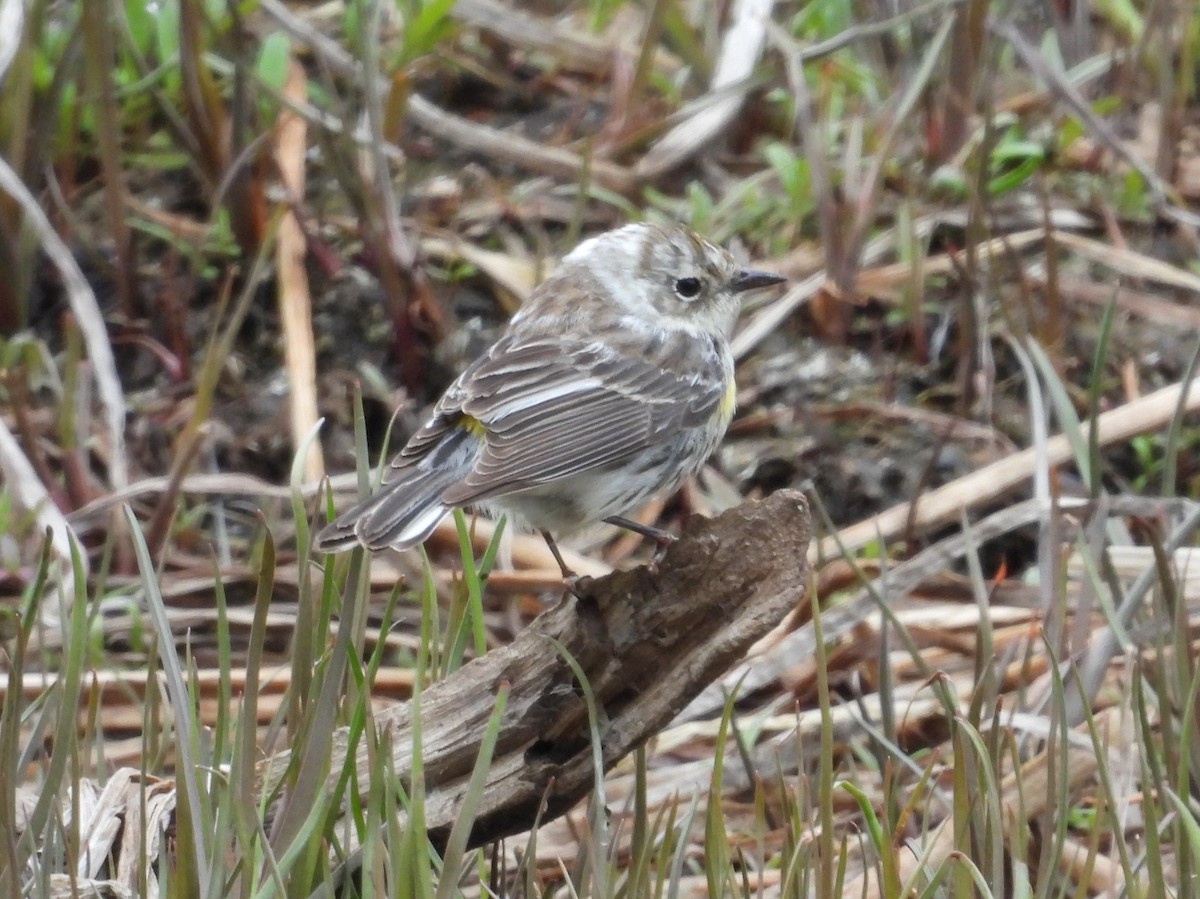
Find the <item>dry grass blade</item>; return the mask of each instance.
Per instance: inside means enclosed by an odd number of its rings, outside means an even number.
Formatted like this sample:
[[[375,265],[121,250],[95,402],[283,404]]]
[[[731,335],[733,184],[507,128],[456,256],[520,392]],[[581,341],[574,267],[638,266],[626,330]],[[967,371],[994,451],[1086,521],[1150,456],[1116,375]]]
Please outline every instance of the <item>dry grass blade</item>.
[[[70,524],[60,511],[4,420],[0,417],[0,471],[4,485],[19,508],[33,513],[39,535],[49,533],[50,545],[54,555],[69,570],[72,558],[71,544],[81,545]],[[65,578],[60,586],[67,591],[71,591],[71,578]],[[87,556],[81,556],[81,562],[86,570],[88,563]]]
[[[855,279],[854,288],[860,295],[874,296],[885,295],[897,287],[904,285],[912,275],[912,262],[900,262],[859,271]],[[1032,247],[1044,244],[1048,233],[1045,228],[1039,227],[985,240],[966,249],[963,254],[970,253],[984,259],[990,259],[1008,253],[1016,253]],[[958,258],[960,253],[940,253],[927,257],[921,263],[923,275],[956,273],[959,268]]]
[[[1106,281],[1102,282],[1064,276],[1060,273],[1057,277],[1056,288],[1065,299],[1084,303],[1102,309],[1112,302],[1119,309],[1158,324],[1169,325],[1185,329],[1200,330],[1200,307],[1172,302],[1155,293],[1133,290]],[[1031,273],[1029,277],[1032,284],[1043,290],[1049,289],[1048,279]],[[1172,269],[1177,275],[1188,276],[1183,270]]]
[[[1200,221],[1196,215],[1181,208],[1169,199],[1176,192],[1146,162],[1130,151],[1111,126],[1095,112],[1076,87],[1053,66],[1049,64],[1038,49],[1011,23],[988,20],[989,30],[1006,40],[1030,69],[1104,144],[1142,177],[1151,190],[1155,201],[1162,211],[1179,221],[1195,227]]]
[[[635,172],[639,179],[652,180],[685,162],[722,132],[736,116],[745,99],[745,88],[701,109],[685,120],[680,122],[652,146],[637,164]],[[738,0],[732,9],[729,25],[723,38],[710,90],[720,92],[738,83],[747,84],[766,42],[767,25],[775,0]]]
[[[785,293],[749,318],[732,340],[732,350],[736,359],[742,359],[751,353],[765,338],[771,334],[802,304],[813,297],[828,282],[826,272],[820,272],[789,288]],[[861,265],[872,265],[894,250],[898,242],[898,231],[893,227],[868,243],[861,255]],[[939,222],[941,217],[931,214],[923,217],[913,224],[912,231],[918,239],[925,240]]]
[[[891,540],[911,529],[918,533],[955,521],[964,509],[969,509],[1002,496],[1036,474],[1040,447],[1031,447],[927,493],[919,499],[915,515],[909,503],[898,505],[823,540],[818,548],[822,557],[835,556],[841,551],[854,552],[876,539]],[[1169,386],[1102,414],[1096,420],[1099,446],[1104,446],[1164,427],[1181,408],[1185,414],[1200,410],[1200,382]],[[1052,468],[1073,459],[1071,441],[1062,433],[1045,441],[1044,464]],[[1084,437],[1091,433],[1084,425]]]
[[[1178,573],[1180,596],[1186,602],[1200,602],[1200,547],[1180,547],[1169,557],[1173,570]],[[1114,545],[1107,548],[1108,560],[1119,577],[1132,579],[1158,562],[1153,547],[1125,545]],[[1077,549],[1067,561],[1067,572],[1071,577],[1082,578],[1088,571],[1081,552]]]
[[[1193,294],[1200,294],[1200,278],[1187,270],[1132,250],[1078,235],[1063,233],[1054,235],[1057,242],[1074,250],[1091,262],[1113,270],[1117,273],[1133,278],[1144,279],[1188,291]]]
[[[577,896],[592,899],[876,895],[1180,895],[1200,864],[1200,828],[1189,788],[1200,765],[1196,530],[1200,461],[1195,239],[1173,197],[1200,198],[1200,109],[1189,84],[1200,6],[1074,8],[1075,24],[995,10],[984,0],[916,0],[894,15],[870,5],[656,0],[407,0],[395,3],[0,3],[0,156],[27,194],[0,202],[0,428],[0,893],[151,895],[159,885],[201,896]],[[585,236],[633,220],[678,222],[792,280],[790,293],[750,296],[735,342],[740,412],[700,480],[629,515],[683,536],[654,568],[646,540],[600,529],[568,536],[581,590],[562,597],[562,575],[543,541],[456,513],[418,551],[312,557],[309,534],[419,424],[429,403],[501,333],[537,279]],[[326,479],[307,445],[320,399],[327,464],[361,473]],[[830,511],[815,551],[795,487]],[[77,552],[69,616],[55,622],[62,560]],[[600,287],[630,274],[597,264]],[[97,296],[78,299],[81,268]]]
[[[1047,749],[1023,764],[1019,772],[1009,772],[1001,785],[1002,814],[1006,825],[1005,832],[1010,835],[1015,828],[1025,829],[1033,821],[1044,815],[1057,795],[1065,786],[1055,778],[1066,777],[1065,791],[1076,790],[1094,776],[1099,764],[1095,750],[1090,745],[1082,747],[1073,744],[1068,751],[1065,771],[1060,769],[1058,754]],[[901,855],[901,871],[906,882],[917,875],[919,866],[931,871],[945,863],[955,849],[954,819],[949,817],[939,827],[926,837],[919,856],[906,852]],[[849,882],[842,894],[847,899],[862,897],[883,898],[878,882],[867,873]],[[1116,714],[1107,714],[1097,723],[1103,733],[1117,730],[1119,722]]]
[[[423,237],[420,243],[422,252],[428,257],[445,261],[461,260],[477,267],[517,301],[514,305],[517,309],[537,284],[540,275],[544,278],[553,269],[547,266],[539,266],[527,259],[518,258],[510,254],[485,249],[462,240],[451,240],[438,237]]]
[[[882,137],[880,146],[864,173],[859,176],[861,184],[856,193],[848,199],[854,214],[847,228],[843,256],[830,273],[835,285],[844,290],[851,286],[854,272],[858,270],[863,247],[874,225],[874,212],[883,188],[883,174],[889,158],[889,152],[902,133],[902,124],[911,114],[926,91],[950,34],[957,27],[961,29],[966,13],[960,10],[946,19],[931,38],[924,49],[920,65],[896,100],[896,108],[891,112],[895,119]],[[846,171],[853,171],[852,166],[846,165]]]
[[[510,45],[548,54],[560,65],[572,71],[583,72],[595,77],[601,77],[611,68],[615,49],[594,35],[567,27],[563,22],[552,22],[534,15],[518,7],[508,6],[492,0],[459,0],[454,6],[452,15],[463,23],[478,27],[493,34]]]
[[[69,525],[81,533],[88,533],[102,526],[106,515],[113,509],[136,499],[176,493],[196,497],[222,495],[283,502],[290,499],[290,489],[251,475],[232,473],[203,474],[194,473],[181,476],[144,478],[87,504],[68,516]],[[561,582],[558,566],[541,536],[519,534],[512,537],[512,559],[516,567],[538,571],[536,583],[544,583],[548,577],[556,585]],[[601,576],[613,570],[610,565],[563,547],[564,558],[573,570],[582,575]],[[496,522],[480,517],[473,526],[472,534],[475,548],[481,551],[493,537]],[[454,522],[448,518],[438,526],[431,538],[434,545],[457,546]],[[356,474],[351,473],[328,478],[328,486],[337,493],[356,491]],[[386,557],[377,557],[372,561],[382,580],[395,582],[396,574]],[[301,493],[307,501],[317,497],[327,485],[323,481],[305,484]]]
[[[603,738],[596,746],[606,770],[664,726],[682,705],[757,640],[804,594],[807,586],[805,551],[809,536],[808,508],[800,494],[783,491],[760,503],[749,503],[712,520],[696,520],[653,572],[643,568],[581,583],[584,599],[570,597],[538,619],[511,644],[472,661],[446,679],[422,689],[421,703],[425,823],[435,845],[448,839],[462,801],[460,777],[471,772],[495,709],[493,693],[505,681],[512,686],[468,841],[472,845],[526,828],[546,802],[544,820],[564,812],[590,790],[594,773],[592,726],[562,652],[574,658],[606,716],[599,720]],[[377,731],[392,730],[395,771],[406,772],[414,763],[409,732],[412,709],[401,705],[374,716]],[[333,758],[320,768],[336,779],[344,764],[357,762],[359,788],[370,791],[373,771],[366,748],[347,743],[344,731],[333,741]],[[152,847],[140,841],[158,839],[159,824],[125,830],[125,840],[109,854],[123,867],[153,857]],[[292,757],[284,752],[260,765],[260,795],[274,795],[276,781]],[[171,808],[175,790],[154,788],[162,810]],[[180,686],[178,662],[171,662],[174,694]],[[636,684],[625,676],[632,664],[644,675]],[[189,768],[182,783],[193,791],[195,771]],[[273,838],[281,850],[287,845],[277,828]],[[149,563],[143,546],[138,560]]]
[[[821,290],[827,282],[827,275],[823,270],[790,287],[784,294],[754,315],[735,336],[732,342],[733,353],[736,359],[743,359],[752,352],[759,343],[778,328],[800,305],[809,300]]]
[[[297,218],[305,187],[306,124],[302,118],[285,108],[280,114],[276,129],[275,157],[284,189],[291,202],[291,209],[284,213],[279,225],[276,249],[278,296],[282,326],[286,369],[288,373],[290,418],[293,446],[299,446],[306,435],[312,431],[319,418],[316,390],[316,352],[313,334],[312,303],[304,261],[306,253],[306,236]],[[307,79],[301,66],[292,59],[283,93],[297,102],[303,101],[307,92]],[[318,481],[324,474],[324,463],[319,442],[313,440],[303,462],[304,477],[309,481]]]
[[[635,189],[641,176],[628,168],[600,159],[588,159],[570,150],[551,146],[464,119],[445,111],[415,92],[408,98],[407,113],[413,122],[428,132],[470,152],[518,166],[526,170],[542,173],[567,180],[577,180],[586,172],[592,181],[607,188],[624,193]]]
[[[94,292],[65,243],[61,239],[39,204],[6,161],[0,156],[0,187],[20,205],[47,255],[62,274],[70,306],[82,333],[89,358],[92,362],[100,401],[105,412],[104,419],[111,452],[109,459],[108,480],[113,489],[122,489],[128,484],[128,468],[125,435],[126,402],[104,320]]]
[[[18,51],[24,26],[24,0],[4,0],[0,5],[0,78],[1,80]]]
[[[409,118],[421,128],[470,152],[475,152],[532,170],[576,181],[586,170],[597,184],[622,192],[632,190],[636,183],[634,173],[627,168],[602,160],[588,160],[569,150],[549,146],[470,121],[447,112],[414,92],[407,98],[406,111]],[[341,47],[316,31],[277,0],[263,0],[263,10],[295,39],[309,45],[336,71],[360,81],[365,77],[358,62]]]
[[[187,474],[177,483],[165,476],[143,478],[90,502],[71,513],[69,519],[73,526],[85,532],[99,526],[107,513],[114,508],[140,498],[156,496],[173,489],[192,496],[225,494],[263,499],[287,500],[291,494],[288,487],[273,483],[253,475],[229,472]],[[354,474],[347,474],[334,479],[337,489],[354,490]],[[316,497],[322,484],[312,483],[305,491],[306,498]]]
[[[822,613],[821,625],[825,639],[832,643],[845,636],[879,607],[880,599],[895,601],[922,582],[955,563],[977,545],[1018,529],[1044,517],[1046,509],[1038,500],[1027,500],[972,524],[969,534],[959,534],[936,543],[910,559],[896,565],[883,576],[868,584],[847,600]],[[751,652],[750,656],[698,696],[679,716],[676,723],[701,719],[717,711],[730,691],[737,687],[745,694],[753,693],[778,680],[797,659],[811,659],[815,649],[816,637],[811,622],[785,635],[780,631],[795,627],[795,621],[787,621]],[[798,617],[808,617],[804,609],[797,609]],[[819,594],[826,592],[818,585]]]
[[[1066,687],[1066,720],[1073,725],[1084,720],[1104,679],[1104,673],[1116,655],[1122,648],[1120,634],[1128,629],[1134,617],[1150,591],[1159,580],[1160,572],[1156,563],[1144,568],[1124,596],[1113,623],[1093,633],[1085,655],[1063,678]],[[1185,541],[1191,541],[1200,527],[1200,506],[1195,506],[1173,530],[1162,545],[1168,557],[1175,553]]]

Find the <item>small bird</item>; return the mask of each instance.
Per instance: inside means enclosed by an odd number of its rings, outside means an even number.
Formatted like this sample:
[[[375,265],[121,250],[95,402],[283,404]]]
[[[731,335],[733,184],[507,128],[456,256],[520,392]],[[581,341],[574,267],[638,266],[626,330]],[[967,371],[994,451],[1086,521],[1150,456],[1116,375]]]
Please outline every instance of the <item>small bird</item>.
[[[571,575],[551,537],[603,520],[661,539],[663,533],[620,518],[655,495],[671,491],[699,471],[726,431],[735,409],[734,360],[728,343],[744,292],[784,282],[778,274],[740,268],[730,253],[683,227],[636,222],[585,240],[536,288],[496,342],[449,386],[425,422],[386,467],[379,490],[332,521],[316,536],[316,550],[335,553],[359,543],[371,550],[411,548],[423,542],[452,508],[471,506],[506,516],[515,527],[542,532],[566,577]]]

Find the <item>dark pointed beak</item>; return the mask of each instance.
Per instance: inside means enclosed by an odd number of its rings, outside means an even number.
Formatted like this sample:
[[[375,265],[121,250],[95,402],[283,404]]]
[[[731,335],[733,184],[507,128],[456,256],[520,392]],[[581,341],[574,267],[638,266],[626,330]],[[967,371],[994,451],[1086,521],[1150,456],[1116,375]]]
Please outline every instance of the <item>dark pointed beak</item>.
[[[730,284],[730,290],[735,293],[748,291],[775,285],[786,282],[786,278],[774,273],[759,270],[743,269],[735,275]]]

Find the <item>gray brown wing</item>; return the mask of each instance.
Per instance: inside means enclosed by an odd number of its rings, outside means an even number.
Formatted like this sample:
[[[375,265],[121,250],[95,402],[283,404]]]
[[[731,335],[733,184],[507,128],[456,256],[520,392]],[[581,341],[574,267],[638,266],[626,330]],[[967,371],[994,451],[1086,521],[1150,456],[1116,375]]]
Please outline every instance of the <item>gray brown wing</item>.
[[[460,416],[465,414],[481,422],[486,432],[484,449],[468,477],[442,495],[446,502],[459,505],[569,477],[615,464],[682,431],[706,424],[725,393],[722,360],[715,346],[706,341],[687,354],[659,339],[619,354],[601,344],[543,338],[519,342],[507,337],[463,375],[443,401]]]

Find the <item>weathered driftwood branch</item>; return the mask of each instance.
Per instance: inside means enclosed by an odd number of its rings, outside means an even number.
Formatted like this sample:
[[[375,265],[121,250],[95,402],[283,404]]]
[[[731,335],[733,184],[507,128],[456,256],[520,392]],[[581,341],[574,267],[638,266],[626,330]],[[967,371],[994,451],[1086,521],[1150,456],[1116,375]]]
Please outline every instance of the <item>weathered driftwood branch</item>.
[[[602,760],[606,770],[669,723],[692,698],[738,660],[802,598],[807,587],[810,517],[803,495],[784,490],[763,501],[746,503],[712,520],[696,519],[653,570],[644,567],[591,580],[581,586],[582,599],[571,595],[536,619],[513,643],[473,661],[422,693],[421,720],[427,827],[435,845],[443,844],[455,819],[500,685],[508,683],[510,691],[486,788],[470,839],[472,846],[529,829],[544,800],[543,822],[567,810],[587,794],[595,782],[587,703],[560,646],[582,667],[598,703]],[[395,770],[405,780],[411,768],[411,709],[407,703],[376,717],[378,729],[391,728]],[[262,762],[263,788],[272,791],[289,761],[286,752]],[[363,748],[356,759],[359,782],[370,789],[370,772]],[[330,770],[340,771],[346,748],[340,743]]]

